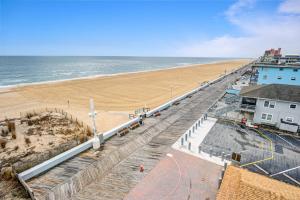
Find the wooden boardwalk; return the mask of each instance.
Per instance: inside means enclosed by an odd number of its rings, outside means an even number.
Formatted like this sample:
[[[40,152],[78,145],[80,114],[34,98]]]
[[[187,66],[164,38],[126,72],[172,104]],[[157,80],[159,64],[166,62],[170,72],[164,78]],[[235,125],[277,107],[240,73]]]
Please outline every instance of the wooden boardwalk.
[[[125,195],[153,169],[156,164],[162,159],[169,150],[172,144],[205,112],[224,91],[228,84],[240,76],[240,74],[234,74],[210,86],[195,94],[190,98],[183,99],[179,105],[173,106],[166,110],[161,112],[161,116],[148,118],[145,121],[145,125],[132,131],[123,137],[114,136],[104,144],[104,150],[100,152],[96,152],[89,150],[63,163],[44,174],[27,181],[27,183],[34,193],[36,199],[119,199],[123,199]],[[144,174],[139,172],[139,167],[142,163],[145,168]]]

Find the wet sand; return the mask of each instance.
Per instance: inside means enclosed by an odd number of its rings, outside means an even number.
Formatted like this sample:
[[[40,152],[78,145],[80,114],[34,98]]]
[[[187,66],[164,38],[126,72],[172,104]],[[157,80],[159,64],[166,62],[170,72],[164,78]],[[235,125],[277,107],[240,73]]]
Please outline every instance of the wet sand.
[[[0,91],[0,119],[20,116],[20,112],[24,112],[47,107],[54,107],[61,108],[75,116],[84,122],[90,125],[90,120],[88,115],[89,109],[89,99],[93,97],[98,114],[97,121],[98,130],[103,131],[108,130],[121,123],[128,121],[128,113],[134,113],[135,109],[146,107],[153,108],[200,85],[202,83],[217,78],[226,71],[228,72],[238,68],[250,62],[250,60],[242,60],[226,61],[217,63],[200,65],[194,65],[186,67],[169,69],[147,72],[134,73],[118,75],[66,81],[61,82],[40,84],[25,86],[21,86]]]

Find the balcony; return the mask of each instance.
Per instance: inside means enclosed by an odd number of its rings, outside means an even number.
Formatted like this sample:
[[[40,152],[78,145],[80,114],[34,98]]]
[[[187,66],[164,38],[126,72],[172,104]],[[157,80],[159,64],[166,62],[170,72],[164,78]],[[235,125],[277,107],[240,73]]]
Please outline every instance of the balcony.
[[[254,113],[255,111],[256,105],[248,104],[242,104],[241,103],[240,108],[241,111],[252,112]]]

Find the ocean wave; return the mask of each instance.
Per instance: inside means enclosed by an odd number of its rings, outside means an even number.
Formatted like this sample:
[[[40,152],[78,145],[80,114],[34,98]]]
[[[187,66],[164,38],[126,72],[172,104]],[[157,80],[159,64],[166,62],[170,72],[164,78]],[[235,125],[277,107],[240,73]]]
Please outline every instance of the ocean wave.
[[[28,56],[24,61],[24,57],[13,57],[7,58],[6,56],[6,64],[0,63],[0,87],[10,87],[28,85],[32,84],[51,83],[55,82],[99,77],[141,72],[154,71],[182,67],[194,64],[201,64],[217,62],[228,60],[229,59],[215,58],[177,58],[141,57],[110,57],[109,59],[105,57],[60,57],[49,57],[45,58],[35,57],[31,60]],[[0,61],[4,58],[0,56]]]

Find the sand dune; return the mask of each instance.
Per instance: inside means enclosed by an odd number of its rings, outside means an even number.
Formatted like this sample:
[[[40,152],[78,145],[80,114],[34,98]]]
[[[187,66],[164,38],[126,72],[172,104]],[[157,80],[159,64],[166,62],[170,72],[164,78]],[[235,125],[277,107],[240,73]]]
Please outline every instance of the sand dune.
[[[20,112],[46,107],[57,107],[62,108],[74,115],[85,122],[90,123],[88,115],[89,107],[89,99],[93,98],[95,102],[95,106],[98,111],[97,126],[100,131],[108,130],[117,125],[128,120],[128,114],[133,113],[136,108],[147,107],[153,108],[196,87],[203,82],[214,79],[223,74],[225,70],[228,72],[241,66],[249,62],[249,60],[236,60],[210,64],[200,65],[149,72],[145,72],[110,76],[60,82],[48,84],[44,84],[25,86],[11,89],[7,91],[0,91],[0,120],[6,117],[18,117]]]

